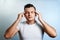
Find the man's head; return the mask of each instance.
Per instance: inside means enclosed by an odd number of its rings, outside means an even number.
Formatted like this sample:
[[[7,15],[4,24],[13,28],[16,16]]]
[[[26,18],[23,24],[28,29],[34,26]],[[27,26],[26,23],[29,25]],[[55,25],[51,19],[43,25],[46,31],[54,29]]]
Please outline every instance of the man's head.
[[[35,9],[34,5],[30,4],[28,4],[24,6],[24,11],[25,13],[24,14],[26,19],[30,21],[35,19],[35,14],[36,16],[35,11],[36,13],[36,7]]]

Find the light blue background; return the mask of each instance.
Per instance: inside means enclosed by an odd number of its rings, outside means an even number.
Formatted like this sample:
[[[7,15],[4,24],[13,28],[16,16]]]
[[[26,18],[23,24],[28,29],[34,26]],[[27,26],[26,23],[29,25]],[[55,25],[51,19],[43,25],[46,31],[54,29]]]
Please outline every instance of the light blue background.
[[[57,33],[57,37],[55,38],[53,38],[49,37],[45,32],[43,40],[59,40],[60,36],[59,32],[60,34],[60,29],[59,31],[60,27],[60,17],[59,19],[60,15],[59,13],[60,13],[59,9],[60,11],[60,0],[0,0],[0,40],[8,40],[4,38],[4,34],[7,28],[9,28],[9,27],[16,19],[19,12],[23,12],[24,10],[24,5],[29,3],[33,3],[31,4],[35,5],[36,9],[42,13],[42,16],[45,21],[56,29]],[[13,38],[9,39],[10,40],[19,40],[19,37],[17,33]],[[23,21],[25,20],[23,19],[22,19]]]

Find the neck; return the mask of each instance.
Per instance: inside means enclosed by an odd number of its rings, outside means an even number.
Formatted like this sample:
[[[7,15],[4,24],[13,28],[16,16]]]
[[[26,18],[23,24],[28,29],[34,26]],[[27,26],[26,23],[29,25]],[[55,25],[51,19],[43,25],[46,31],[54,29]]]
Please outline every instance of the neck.
[[[33,24],[37,21],[33,20],[29,20],[31,21],[26,21],[28,25],[29,24]]]

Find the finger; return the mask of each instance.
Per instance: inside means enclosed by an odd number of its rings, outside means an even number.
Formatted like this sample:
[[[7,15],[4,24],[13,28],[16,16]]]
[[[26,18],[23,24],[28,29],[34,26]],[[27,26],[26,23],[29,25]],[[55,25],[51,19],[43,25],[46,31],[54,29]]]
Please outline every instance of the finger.
[[[24,12],[19,12],[19,16],[20,14],[23,18]]]
[[[22,17],[24,17],[24,13],[26,12],[21,12]]]
[[[38,15],[37,11],[36,13],[35,11],[36,17]]]

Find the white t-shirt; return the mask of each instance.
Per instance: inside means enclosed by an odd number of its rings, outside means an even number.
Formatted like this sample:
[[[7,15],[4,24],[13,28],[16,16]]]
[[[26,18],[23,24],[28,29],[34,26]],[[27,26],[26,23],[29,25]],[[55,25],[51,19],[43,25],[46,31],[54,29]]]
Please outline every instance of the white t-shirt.
[[[44,32],[43,29],[37,22],[33,24],[27,24],[26,22],[22,22],[18,24],[17,29],[20,31],[23,38],[23,40],[43,40],[43,36]]]

